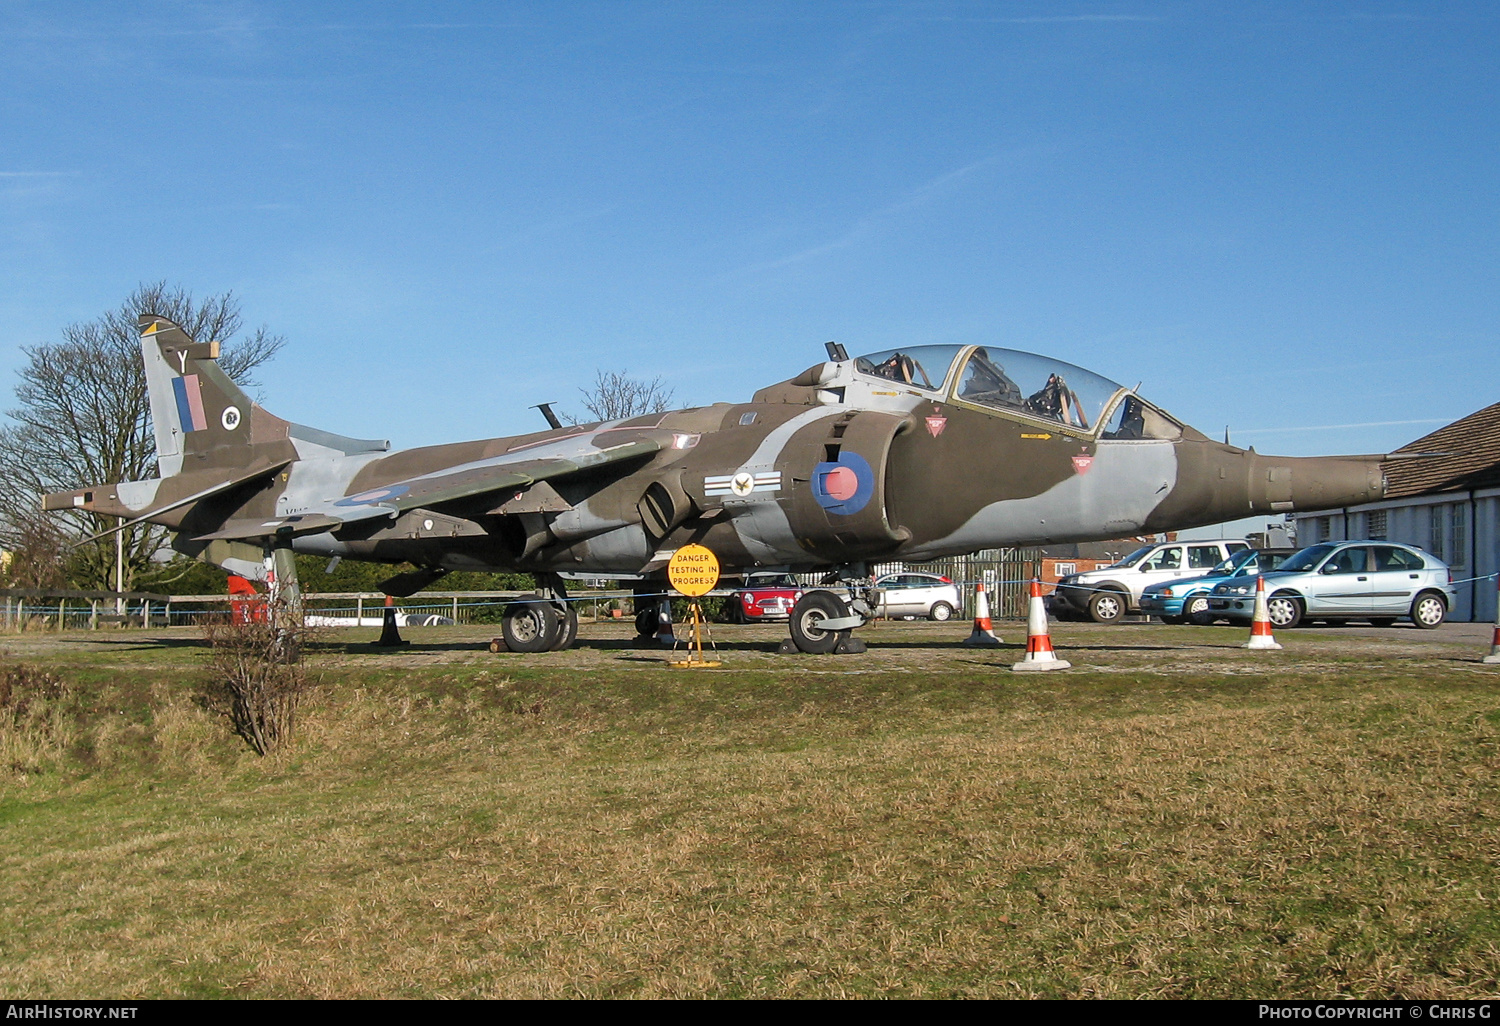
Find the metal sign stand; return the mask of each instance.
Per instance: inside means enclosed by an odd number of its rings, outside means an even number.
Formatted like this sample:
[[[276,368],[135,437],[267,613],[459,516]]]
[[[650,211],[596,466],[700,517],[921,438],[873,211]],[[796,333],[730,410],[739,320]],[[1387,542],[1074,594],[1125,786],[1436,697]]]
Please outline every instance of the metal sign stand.
[[[723,662],[704,659],[702,636],[706,625],[698,598],[716,586],[719,575],[719,565],[716,557],[704,546],[694,544],[678,549],[668,564],[668,576],[673,588],[691,599],[692,636],[685,660],[669,661],[668,667],[684,669],[721,667]]]

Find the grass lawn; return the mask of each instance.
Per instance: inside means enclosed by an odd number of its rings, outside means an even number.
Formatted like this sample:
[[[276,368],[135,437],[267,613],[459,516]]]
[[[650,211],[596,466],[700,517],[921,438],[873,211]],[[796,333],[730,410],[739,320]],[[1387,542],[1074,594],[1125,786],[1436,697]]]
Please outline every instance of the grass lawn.
[[[843,657],[774,656],[777,629],[716,627],[722,670],[674,671],[611,624],[583,627],[584,648],[535,656],[489,654],[481,627],[410,630],[411,648],[387,652],[352,643],[375,630],[324,640],[310,658],[320,683],[303,705],[293,747],[262,759],[229,731],[195,630],[10,635],[0,641],[13,692],[0,717],[0,986],[6,997],[791,997],[868,996],[1479,997],[1500,992],[1500,788],[1500,668],[1482,666],[1471,634],[1354,628],[1282,632],[1283,653],[1243,652],[1244,629],[1058,625],[1053,639],[1072,671],[1013,675],[1020,648],[961,649],[968,624],[881,624],[864,633],[870,653]]]

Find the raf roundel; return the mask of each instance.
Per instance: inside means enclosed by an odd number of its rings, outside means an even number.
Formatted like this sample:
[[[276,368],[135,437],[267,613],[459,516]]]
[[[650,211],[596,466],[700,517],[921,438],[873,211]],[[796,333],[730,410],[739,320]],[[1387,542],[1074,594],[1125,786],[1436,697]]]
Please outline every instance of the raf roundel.
[[[836,461],[820,463],[814,469],[811,483],[815,500],[831,514],[852,515],[858,513],[867,505],[874,493],[875,475],[869,463],[857,453],[843,451]]]

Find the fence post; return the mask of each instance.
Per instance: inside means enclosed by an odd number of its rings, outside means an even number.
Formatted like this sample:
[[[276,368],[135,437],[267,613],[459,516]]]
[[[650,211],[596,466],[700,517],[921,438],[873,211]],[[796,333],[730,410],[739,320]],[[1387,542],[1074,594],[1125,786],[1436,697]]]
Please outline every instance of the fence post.
[[[90,599],[90,613],[89,630],[98,630],[98,599]]]

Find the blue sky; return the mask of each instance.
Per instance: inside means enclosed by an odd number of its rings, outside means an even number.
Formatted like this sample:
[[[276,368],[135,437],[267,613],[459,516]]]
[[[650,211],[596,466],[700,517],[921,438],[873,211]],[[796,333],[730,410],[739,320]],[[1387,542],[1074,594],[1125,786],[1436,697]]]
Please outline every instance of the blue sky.
[[[770,3],[81,3],[0,1],[0,371],[11,379],[21,349],[117,304],[138,282],[162,279],[204,293],[233,289],[249,321],[288,336],[288,348],[261,376],[266,407],[297,422],[412,445],[534,430],[540,400],[572,406],[598,367],[665,379],[685,404],[740,399],[817,361],[828,338],[856,352],[932,342],[977,342],[1049,353],[1132,385],[1207,433],[1286,454],[1385,451],[1499,398],[1500,287],[1500,5],[1449,3]]]

